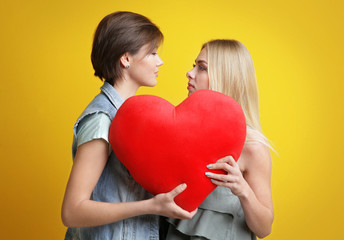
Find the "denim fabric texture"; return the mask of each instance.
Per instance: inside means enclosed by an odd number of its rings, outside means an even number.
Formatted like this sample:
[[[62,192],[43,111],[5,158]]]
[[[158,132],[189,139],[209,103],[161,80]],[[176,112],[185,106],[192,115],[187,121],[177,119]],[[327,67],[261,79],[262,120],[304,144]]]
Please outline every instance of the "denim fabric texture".
[[[154,240],[159,240],[159,220],[158,216],[152,215],[142,215],[113,223],[96,227],[74,228],[68,228],[65,237],[66,240],[111,240],[139,240],[143,239]],[[143,189],[132,177],[129,172],[119,160],[111,149],[107,163],[96,186],[93,191],[90,200],[106,202],[128,202],[141,200],[150,198],[153,196]],[[94,98],[77,120],[73,128],[74,136],[72,150],[73,160],[77,149],[77,143],[78,125],[87,115],[98,113],[105,113],[112,121],[117,111],[123,102],[123,100],[113,86],[106,82],[101,88],[101,92]]]

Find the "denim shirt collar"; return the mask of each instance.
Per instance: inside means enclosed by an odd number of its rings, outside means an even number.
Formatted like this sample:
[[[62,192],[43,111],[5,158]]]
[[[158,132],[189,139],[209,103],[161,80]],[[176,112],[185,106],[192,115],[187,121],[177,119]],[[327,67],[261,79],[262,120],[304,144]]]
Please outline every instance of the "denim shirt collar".
[[[122,98],[112,85],[107,82],[104,82],[103,86],[101,87],[101,91],[105,94],[112,104],[113,105],[114,105],[116,109],[120,109],[118,108],[123,104],[124,100]]]

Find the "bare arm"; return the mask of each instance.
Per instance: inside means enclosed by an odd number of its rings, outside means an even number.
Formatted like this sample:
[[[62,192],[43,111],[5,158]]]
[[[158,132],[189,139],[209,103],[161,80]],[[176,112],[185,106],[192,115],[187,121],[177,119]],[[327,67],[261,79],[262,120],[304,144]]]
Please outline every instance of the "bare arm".
[[[243,158],[245,171],[242,175],[239,166],[232,157],[226,157],[220,160],[216,163],[212,165],[212,169],[224,169],[229,174],[213,174],[209,175],[215,185],[231,188],[232,193],[239,197],[239,198],[244,211],[246,223],[253,233],[254,232],[259,238],[263,238],[271,233],[271,228],[274,217],[270,180],[271,182],[271,158],[268,148],[260,144],[255,144],[245,155]]]
[[[68,182],[62,207],[62,220],[65,226],[70,227],[82,227],[95,226],[112,223],[124,219],[145,214],[154,214],[183,219],[190,219],[196,212],[190,213],[182,209],[174,203],[173,199],[186,188],[185,184],[177,187],[169,193],[164,194],[160,194],[150,199],[141,201],[131,202],[112,203],[92,201],[90,197],[93,190],[98,181],[107,161],[108,155],[108,144],[105,140],[97,139],[83,144],[78,148]]]

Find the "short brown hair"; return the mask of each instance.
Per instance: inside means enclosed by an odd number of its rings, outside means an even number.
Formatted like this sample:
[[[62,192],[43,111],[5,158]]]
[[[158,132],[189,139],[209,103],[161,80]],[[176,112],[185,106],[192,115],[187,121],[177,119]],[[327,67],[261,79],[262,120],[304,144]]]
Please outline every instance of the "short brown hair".
[[[99,24],[95,32],[91,56],[91,60],[95,71],[94,75],[108,82],[113,86],[117,78],[122,77],[122,67],[119,60],[126,52],[134,55],[139,51],[141,47],[147,44],[150,44],[149,52],[153,50],[153,49],[158,47],[163,40],[163,35],[157,26],[151,22],[148,18],[139,14],[131,12],[114,12],[103,18]]]

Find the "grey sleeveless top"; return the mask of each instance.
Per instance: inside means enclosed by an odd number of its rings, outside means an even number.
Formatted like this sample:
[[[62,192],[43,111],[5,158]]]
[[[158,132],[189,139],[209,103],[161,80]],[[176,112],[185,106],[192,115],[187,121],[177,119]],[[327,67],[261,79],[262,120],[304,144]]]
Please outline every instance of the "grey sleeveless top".
[[[246,223],[244,213],[239,198],[233,194],[228,188],[221,187],[217,187],[204,201],[199,207],[195,216],[190,220],[179,220],[170,218],[167,220],[170,224],[166,240],[203,240],[207,239],[216,240],[256,240],[256,236],[251,232]]]

